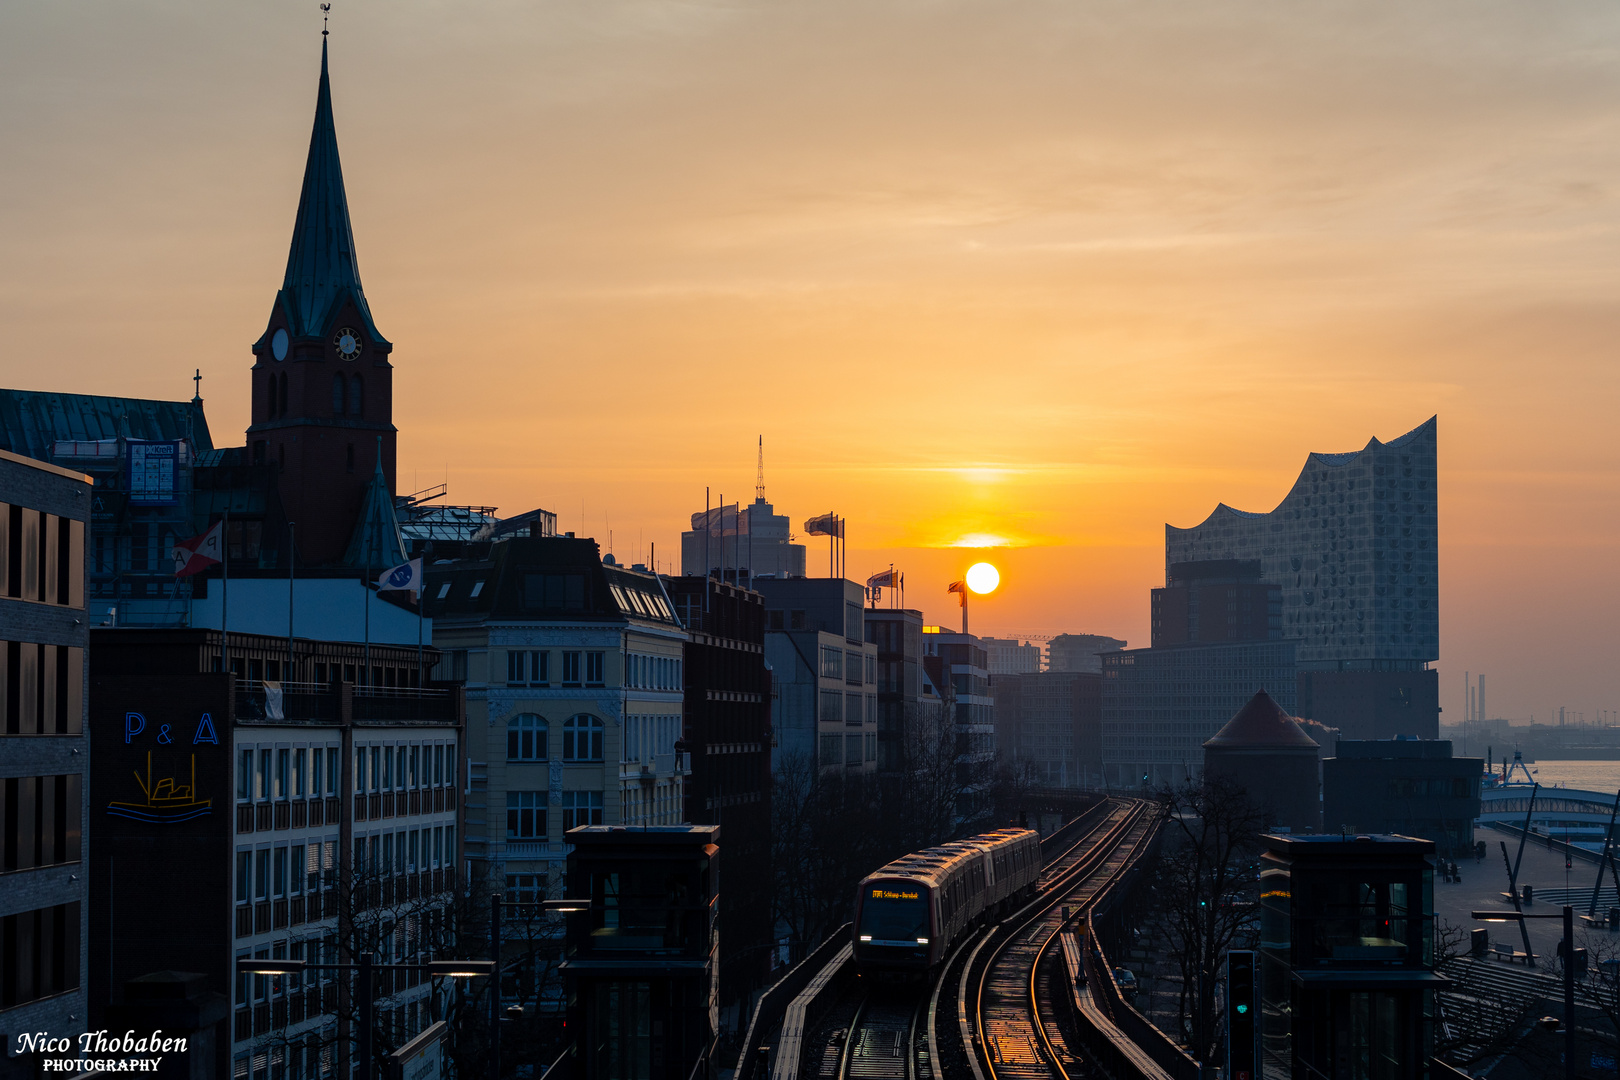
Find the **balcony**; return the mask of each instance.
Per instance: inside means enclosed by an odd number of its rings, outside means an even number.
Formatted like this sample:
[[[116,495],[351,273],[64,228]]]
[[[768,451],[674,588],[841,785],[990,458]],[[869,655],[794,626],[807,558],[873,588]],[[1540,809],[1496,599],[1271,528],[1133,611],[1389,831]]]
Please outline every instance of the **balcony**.
[[[507,840],[504,846],[506,860],[529,860],[563,858],[569,845],[537,840]]]
[[[439,689],[393,688],[363,686],[355,688],[353,698],[353,716],[357,720],[410,721],[453,721],[457,719],[456,691]]]

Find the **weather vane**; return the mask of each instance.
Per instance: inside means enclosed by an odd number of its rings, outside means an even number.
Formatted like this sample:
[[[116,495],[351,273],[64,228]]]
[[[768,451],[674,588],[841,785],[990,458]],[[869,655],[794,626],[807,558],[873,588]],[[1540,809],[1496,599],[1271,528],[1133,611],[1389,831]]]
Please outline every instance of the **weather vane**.
[[[321,3],[320,8],[323,13],[323,37],[328,35],[327,23],[331,6],[331,3]]]

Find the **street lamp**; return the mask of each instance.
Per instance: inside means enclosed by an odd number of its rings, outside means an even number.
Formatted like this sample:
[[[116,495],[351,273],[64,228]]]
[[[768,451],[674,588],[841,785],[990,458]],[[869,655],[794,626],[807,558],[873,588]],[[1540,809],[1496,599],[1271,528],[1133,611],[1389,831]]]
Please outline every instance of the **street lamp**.
[[[357,972],[357,1011],[360,1021],[357,1026],[355,1055],[362,1080],[373,1080],[372,1055],[373,973],[378,970],[426,972],[430,977],[455,977],[464,978],[493,976],[497,965],[491,960],[441,960],[420,964],[373,964],[370,954],[362,954],[357,964],[313,963],[299,959],[237,958],[235,966],[238,974],[271,975],[299,975],[307,971],[323,970]]]
[[[498,972],[501,958],[502,924],[503,910],[508,907],[551,914],[568,914],[590,911],[591,901],[587,898],[552,899],[535,901],[506,901],[500,893],[491,895],[490,966]],[[501,982],[498,977],[491,985],[490,1018],[491,1022],[489,1072],[490,1080],[501,1080]]]
[[[989,562],[980,562],[972,565],[967,571],[963,579],[950,583],[947,592],[959,594],[962,611],[962,632],[964,636],[968,634],[968,622],[967,603],[970,592],[985,595],[992,592],[1000,585],[1000,572]]]
[[[1566,904],[1562,908],[1561,914],[1533,914],[1516,911],[1472,911],[1471,918],[1484,922],[1506,922],[1528,919],[1548,919],[1561,918],[1563,922],[1564,946],[1563,969],[1565,1048],[1564,1073],[1566,1080],[1575,1080],[1574,945],[1573,939],[1574,907]]]

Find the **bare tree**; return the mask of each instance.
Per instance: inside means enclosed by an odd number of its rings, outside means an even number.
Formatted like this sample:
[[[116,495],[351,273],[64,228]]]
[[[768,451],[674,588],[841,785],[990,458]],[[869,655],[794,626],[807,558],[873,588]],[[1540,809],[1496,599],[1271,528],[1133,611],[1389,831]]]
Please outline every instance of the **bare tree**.
[[[1163,921],[1181,976],[1180,999],[1181,1039],[1199,1061],[1211,1060],[1217,1044],[1215,985],[1222,958],[1227,951],[1253,934],[1259,903],[1248,888],[1255,878],[1251,869],[1259,854],[1259,837],[1267,819],[1262,809],[1243,789],[1218,776],[1186,786],[1162,789],[1159,796],[1170,839],[1156,869],[1156,886],[1164,911]]]
[[[334,1063],[347,1059],[357,1025],[369,1023],[374,1060],[380,1061],[433,1022],[445,1020],[451,1029],[449,1053],[460,1075],[480,1075],[487,1067],[491,979],[432,979],[427,973],[381,969],[385,965],[423,965],[432,960],[488,957],[490,894],[484,886],[465,887],[442,871],[409,873],[367,867],[340,875],[327,872],[324,890],[311,889],[303,898],[310,921],[289,931],[288,954],[311,964],[351,964],[368,955],[379,968],[374,974],[371,1015],[361,1017],[353,973],[313,970],[301,976],[243,976],[254,981],[252,1027],[261,1032],[254,1049],[276,1058],[300,1053]],[[509,997],[523,1006],[523,1017],[503,1027],[503,1035],[526,1060],[537,1060],[561,1040],[561,1015],[547,1006],[559,999],[560,924],[555,916],[514,907],[503,928],[508,963],[503,964]]]
[[[957,808],[967,781],[959,767],[955,733],[938,709],[919,708],[905,715],[901,740],[881,773],[873,774],[820,765],[807,754],[783,754],[776,759],[773,780],[773,901],[776,926],[794,944],[793,959],[800,957],[850,916],[856,886],[862,877],[895,858],[948,840],[956,828]]]

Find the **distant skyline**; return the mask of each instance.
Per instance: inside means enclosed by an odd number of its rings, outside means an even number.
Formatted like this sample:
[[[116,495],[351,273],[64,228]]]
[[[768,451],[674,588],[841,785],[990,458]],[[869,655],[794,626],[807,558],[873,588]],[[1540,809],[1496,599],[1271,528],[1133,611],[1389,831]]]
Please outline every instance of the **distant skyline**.
[[[1165,10],[1108,2],[561,0],[547,4],[337,0],[330,39],[337,128],[367,298],[394,351],[401,490],[448,481],[453,502],[556,510],[561,526],[669,566],[702,496],[752,499],[756,437],[765,436],[767,496],[795,522],[832,509],[849,518],[849,576],[903,568],[909,603],[947,626],[959,617],[944,585],[982,557],[1002,569],[1002,588],[973,602],[973,629],[984,634],[1094,632],[1148,643],[1148,589],[1163,582],[1163,524],[1195,525],[1218,503],[1270,511],[1312,451],[1353,451],[1439,415],[1442,723],[1461,718],[1463,670],[1488,674],[1490,712],[1513,717],[1620,708],[1615,676],[1620,460],[1612,413],[1620,376],[1620,10],[1589,0],[1542,10],[1498,2],[1383,8],[1340,2],[1291,9],[1247,0]],[[0,7],[0,326],[0,385],[182,400],[197,367],[218,444],[241,444],[252,355],[284,268],[314,103],[321,36],[317,4],[191,6],[174,0],[79,0]],[[826,572],[825,543],[808,539],[810,572]]]

